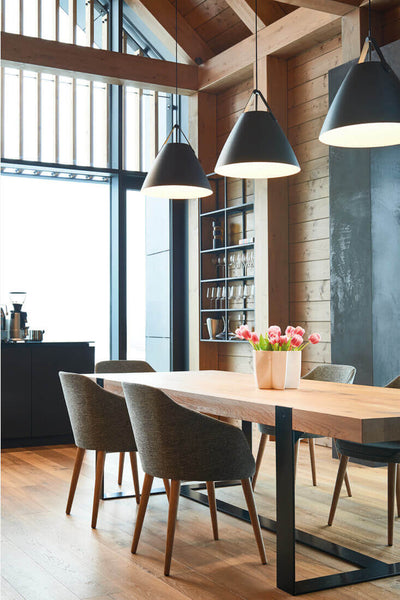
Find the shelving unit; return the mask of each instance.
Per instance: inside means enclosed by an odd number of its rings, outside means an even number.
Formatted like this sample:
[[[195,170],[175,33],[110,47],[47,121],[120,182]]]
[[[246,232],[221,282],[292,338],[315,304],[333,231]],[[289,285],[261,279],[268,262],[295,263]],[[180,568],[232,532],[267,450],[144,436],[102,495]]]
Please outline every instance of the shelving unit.
[[[205,341],[237,343],[242,341],[234,337],[234,330],[242,324],[247,324],[254,329],[255,319],[254,237],[254,205],[253,196],[247,201],[248,196],[246,192],[247,186],[246,180],[237,181],[235,185],[241,185],[241,193],[234,199],[228,199],[228,179],[214,174],[208,176],[213,189],[213,195],[201,200],[199,210],[200,255],[200,340]],[[218,218],[222,227],[222,247],[213,248],[213,223]],[[215,323],[219,332],[214,338],[210,338],[207,323],[208,318],[220,321]],[[240,239],[249,240],[244,243],[239,243]]]

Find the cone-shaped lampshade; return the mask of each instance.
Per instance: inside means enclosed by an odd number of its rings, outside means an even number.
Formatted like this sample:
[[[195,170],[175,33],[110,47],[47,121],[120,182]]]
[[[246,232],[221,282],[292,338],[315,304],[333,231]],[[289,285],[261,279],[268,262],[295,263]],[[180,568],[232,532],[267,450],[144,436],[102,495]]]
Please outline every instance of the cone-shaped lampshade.
[[[400,144],[400,81],[390,69],[386,70],[381,62],[365,62],[354,65],[349,71],[337,93],[328,112],[319,137],[320,141],[329,145],[342,147],[361,148],[370,148]]]
[[[221,152],[215,168],[215,172],[224,176],[241,178],[245,179],[272,178],[292,175],[300,171],[300,167],[296,157],[283,131],[270,111],[247,111],[242,114],[233,128]]]
[[[209,182],[193,150],[190,145],[186,143],[171,142],[164,145],[157,156],[151,169],[145,179],[141,191],[147,195],[153,197],[175,199],[201,198],[212,194],[212,190]]]

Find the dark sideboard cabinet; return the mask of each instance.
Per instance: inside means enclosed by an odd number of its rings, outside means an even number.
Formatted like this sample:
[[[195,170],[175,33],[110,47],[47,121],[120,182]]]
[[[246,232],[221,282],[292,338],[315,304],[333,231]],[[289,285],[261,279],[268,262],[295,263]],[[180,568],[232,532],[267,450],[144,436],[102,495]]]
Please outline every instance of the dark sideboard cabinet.
[[[81,373],[89,373],[94,371],[94,347],[87,342],[67,342],[63,343],[29,342],[31,343],[1,344],[1,365],[2,369],[1,386],[2,447],[27,446],[73,442],[72,432],[58,374],[60,370]]]

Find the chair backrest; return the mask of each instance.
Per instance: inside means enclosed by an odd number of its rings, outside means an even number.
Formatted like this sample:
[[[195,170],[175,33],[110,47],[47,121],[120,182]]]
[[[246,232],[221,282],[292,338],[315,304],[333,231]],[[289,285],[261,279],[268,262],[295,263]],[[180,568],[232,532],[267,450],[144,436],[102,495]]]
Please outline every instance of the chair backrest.
[[[392,388],[400,388],[400,375],[399,375],[388,383],[387,383],[385,387]]]
[[[345,383],[349,384],[353,383],[356,373],[356,368],[348,365],[326,364],[321,364],[314,368],[308,373],[301,378],[320,381],[326,381],[340,383]]]
[[[255,465],[249,446],[241,430],[233,426],[180,406],[161,391],[144,385],[128,383],[124,383],[123,388],[139,453],[144,471],[151,476],[180,480],[214,481],[218,480],[241,479],[249,477],[254,473]]]
[[[108,360],[98,362],[95,367],[95,372],[100,373],[125,373],[148,372],[154,372],[154,370],[148,362],[140,360]]]
[[[136,446],[128,412],[124,398],[106,391],[89,378],[79,374],[60,372],[59,374],[76,445],[81,448],[111,452],[136,451]]]

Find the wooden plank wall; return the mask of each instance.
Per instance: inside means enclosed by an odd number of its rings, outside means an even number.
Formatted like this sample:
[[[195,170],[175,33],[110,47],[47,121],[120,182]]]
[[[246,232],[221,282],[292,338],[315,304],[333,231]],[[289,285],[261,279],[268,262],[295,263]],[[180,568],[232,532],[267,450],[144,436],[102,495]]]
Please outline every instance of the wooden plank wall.
[[[303,368],[305,372],[317,364],[330,361],[330,288],[329,247],[329,151],[327,146],[319,142],[318,136],[328,109],[328,71],[342,63],[341,38],[337,36],[331,40],[316,46],[288,60],[288,135],[303,170],[296,176],[289,179],[289,207],[290,319],[292,323],[302,325],[308,334],[316,330],[322,335],[321,343],[307,348],[304,352]]]
[[[237,120],[240,116],[248,100],[253,87],[253,78],[250,78],[226,90],[217,96],[217,154],[219,154],[227,137]],[[218,363],[217,368],[221,370],[228,370],[248,373],[252,373],[252,360],[250,344],[237,344],[228,343],[224,344],[218,344]],[[228,186],[228,197],[234,194],[235,186]]]

